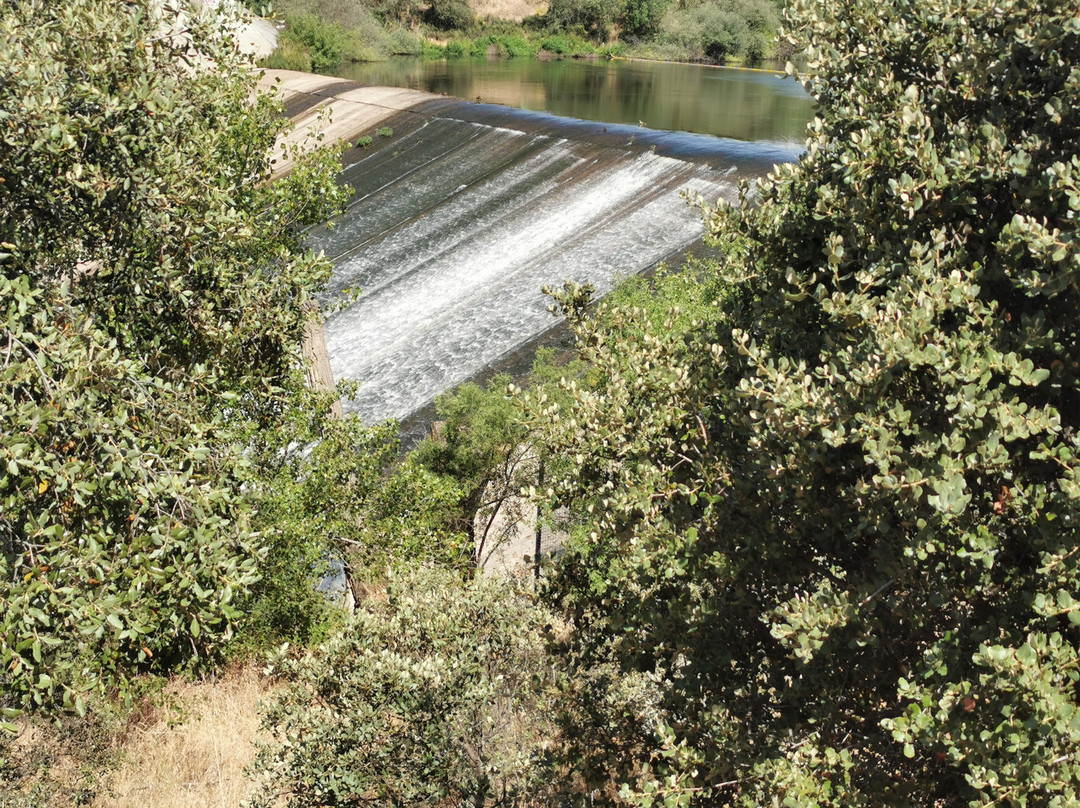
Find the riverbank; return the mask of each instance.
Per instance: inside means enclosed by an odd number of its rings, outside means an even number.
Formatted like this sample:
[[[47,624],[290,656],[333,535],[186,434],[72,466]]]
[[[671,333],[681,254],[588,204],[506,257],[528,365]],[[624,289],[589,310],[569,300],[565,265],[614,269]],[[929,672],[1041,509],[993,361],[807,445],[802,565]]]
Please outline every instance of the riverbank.
[[[428,60],[483,59],[489,60],[536,59],[543,61],[562,59],[616,59],[674,64],[726,67],[780,73],[784,72],[784,60],[776,56],[758,58],[752,61],[739,56],[719,60],[706,57],[681,56],[649,46],[636,46],[621,42],[597,44],[579,36],[563,34],[550,34],[540,37],[519,34],[484,34],[474,37],[418,37],[402,31],[393,32],[381,43],[351,43],[345,39],[330,49],[319,50],[318,38],[305,31],[302,37],[285,36],[282,46],[259,58],[265,67],[336,75],[350,64],[387,61],[402,57],[421,57]],[[312,56],[317,51],[325,55]]]
[[[658,5],[649,21],[633,18],[632,2],[616,3],[604,12],[608,17],[587,16],[567,0],[556,0],[527,16],[521,16],[529,6],[518,4],[503,10],[476,0],[470,5],[453,0],[413,8],[406,3],[393,14],[382,7],[360,3],[344,8],[324,0],[286,0],[277,6],[284,24],[278,49],[264,61],[266,67],[332,74],[348,63],[378,61],[398,56],[421,56],[428,59],[487,58],[587,59],[621,57],[691,64],[757,66],[765,60],[787,60],[789,46],[778,38],[779,17],[773,0],[749,0],[737,13],[707,1],[692,8]]]

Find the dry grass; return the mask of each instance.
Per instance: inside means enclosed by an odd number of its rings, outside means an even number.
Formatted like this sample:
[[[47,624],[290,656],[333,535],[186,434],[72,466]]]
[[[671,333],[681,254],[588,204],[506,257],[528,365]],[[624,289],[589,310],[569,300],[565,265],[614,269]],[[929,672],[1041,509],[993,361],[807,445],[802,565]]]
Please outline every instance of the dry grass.
[[[469,5],[478,18],[492,17],[490,18],[520,21],[525,17],[534,15],[547,8],[546,0],[539,2],[535,0],[469,0]]]
[[[5,765],[0,771],[0,808],[61,808],[78,805],[97,785],[97,778],[82,771],[80,756],[63,748],[64,744],[58,741],[51,727],[27,726],[24,721],[19,735],[0,752],[0,757],[5,758]]]
[[[92,804],[93,808],[236,808],[253,790],[254,784],[245,777],[243,770],[253,759],[258,726],[256,703],[266,695],[267,685],[250,667],[212,682],[172,684],[168,689],[184,717],[182,723],[172,724],[169,714],[157,711],[155,718],[130,732],[123,744],[123,764],[107,778],[107,784]]]

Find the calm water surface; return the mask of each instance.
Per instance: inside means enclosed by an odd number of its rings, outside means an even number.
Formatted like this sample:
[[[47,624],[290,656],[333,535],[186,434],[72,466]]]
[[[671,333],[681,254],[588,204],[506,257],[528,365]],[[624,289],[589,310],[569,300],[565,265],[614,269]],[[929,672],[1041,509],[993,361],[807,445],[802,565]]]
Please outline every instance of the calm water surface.
[[[387,62],[347,65],[339,75],[366,84],[407,87],[469,100],[505,105],[562,116],[606,123],[638,125],[657,130],[670,130],[726,137],[744,141],[803,142],[806,124],[812,116],[812,102],[799,84],[773,73],[707,66],[614,60],[605,61],[513,59],[488,61],[471,59],[429,60],[402,58]]]

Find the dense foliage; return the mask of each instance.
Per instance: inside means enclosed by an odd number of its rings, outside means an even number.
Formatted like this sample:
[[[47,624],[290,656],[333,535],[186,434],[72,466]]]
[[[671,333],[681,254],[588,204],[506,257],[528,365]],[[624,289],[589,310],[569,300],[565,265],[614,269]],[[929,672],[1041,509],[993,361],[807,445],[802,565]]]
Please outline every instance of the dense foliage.
[[[278,48],[262,63],[265,67],[327,73],[335,71],[342,63],[380,61],[395,55],[417,55],[425,52],[423,38],[388,13],[380,13],[379,7],[359,2],[337,2],[330,0],[287,0],[274,5],[274,13],[283,19],[285,25],[278,36]]]
[[[659,48],[673,48],[676,53],[686,54],[683,58],[712,61],[721,63],[732,58],[740,57],[752,63],[759,61],[767,52],[772,52],[779,24],[779,16],[773,4],[764,0],[723,0],[719,2],[680,5],[668,8],[647,32],[652,33]]]
[[[262,577],[239,604],[247,614],[239,636],[244,650],[259,651],[286,641],[303,647],[323,639],[341,613],[313,583],[333,580],[332,568],[341,568],[348,587],[356,587],[361,597],[365,585],[382,580],[392,570],[415,565],[434,565],[463,574],[469,569],[473,551],[458,508],[464,484],[426,469],[415,457],[402,459],[396,424],[389,422],[367,427],[352,415],[342,418],[328,417],[331,395],[300,391],[273,432],[259,431],[248,448],[257,471],[258,500],[252,526],[261,533],[267,553],[259,565]],[[343,593],[337,593],[338,608],[344,601]]]
[[[390,576],[386,598],[367,601],[344,630],[314,652],[298,659],[281,658],[275,669],[288,682],[267,710],[265,724],[274,737],[254,764],[264,783],[254,805],[345,806],[537,805],[544,785],[540,763],[551,740],[548,701],[554,679],[544,651],[543,632],[551,617],[511,584],[483,576],[463,586],[461,578],[445,571],[428,570]]]
[[[578,385],[572,407],[535,407],[563,464],[555,487],[587,525],[552,584],[552,595],[576,625],[576,664],[583,675],[608,662],[655,683],[655,708],[612,713],[603,688],[592,687],[569,723],[577,739],[566,752],[596,784],[623,781],[622,800],[638,805],[799,804],[857,805],[1072,804],[1080,797],[1078,498],[1080,380],[1077,212],[1080,208],[1080,3],[1037,0],[802,1],[790,11],[797,33],[809,43],[807,87],[820,104],[804,156],[759,184],[753,209],[706,209],[709,232],[726,251],[719,279],[732,290],[722,317],[685,330],[626,308],[590,318],[582,291],[570,286],[559,296],[587,359],[605,373],[598,390]]]
[[[308,294],[329,268],[300,249],[300,230],[339,201],[329,161],[318,158],[272,184],[269,153],[282,124],[209,18],[136,3],[24,0],[0,11],[0,381],[0,709],[82,709],[85,692],[114,688],[139,669],[172,666],[217,645],[246,609],[253,646],[285,636],[321,647],[274,663],[287,682],[267,712],[261,804],[516,805],[1067,805],[1080,801],[1080,556],[1078,552],[1080,417],[1080,0],[793,0],[791,33],[809,44],[806,86],[819,103],[804,155],[752,189],[753,207],[703,209],[722,260],[627,285],[611,304],[589,309],[588,291],[568,283],[557,296],[587,364],[571,366],[558,394],[543,362],[522,424],[497,383],[441,400],[442,432],[401,463],[393,427],[325,417],[331,397],[302,390],[297,355]],[[467,574],[480,513],[535,477],[536,487],[570,514],[573,538],[544,587],[549,609],[512,584]],[[388,579],[336,633],[310,583],[334,550],[361,580]]]
[[[467,535],[473,561],[478,562],[502,539],[495,521],[511,528],[521,515],[515,507],[518,492],[536,475],[537,456],[530,450],[518,409],[505,395],[510,377],[499,375],[483,386],[473,383],[467,383],[437,399],[438,427],[435,434],[421,443],[412,456],[417,463],[443,479],[453,481],[459,493],[455,505],[456,527]]]
[[[86,692],[112,689],[137,670],[175,664],[210,649],[233,630],[237,597],[255,581],[262,547],[250,524],[251,464],[240,448],[259,429],[271,430],[285,408],[283,390],[300,384],[299,353],[307,294],[330,270],[326,261],[301,251],[300,229],[325,218],[340,200],[332,159],[309,159],[286,179],[270,184],[272,149],[283,124],[274,102],[254,95],[254,79],[214,14],[171,10],[156,3],[30,0],[4,5],[0,18],[0,302],[3,317],[0,344],[0,705],[6,712],[63,706],[82,711]]]
[[[544,17],[545,22],[557,29],[569,31],[577,30],[599,41],[607,41],[618,35],[638,43],[643,40],[684,60],[712,60],[721,62],[730,57],[743,56],[750,60],[760,59],[776,37],[779,21],[776,6],[771,0],[710,0],[670,2],[666,0],[552,0]]]
[[[552,0],[547,6],[523,4],[518,10],[543,11],[519,21],[478,17],[466,0],[363,0],[353,3],[342,0],[281,0],[274,8],[286,20],[277,49],[264,63],[268,67],[332,73],[348,62],[385,60],[392,55],[423,55],[427,58],[475,57],[479,58],[631,56],[644,58],[722,63],[734,59],[755,62],[780,53],[776,38],[779,22],[779,0]]]

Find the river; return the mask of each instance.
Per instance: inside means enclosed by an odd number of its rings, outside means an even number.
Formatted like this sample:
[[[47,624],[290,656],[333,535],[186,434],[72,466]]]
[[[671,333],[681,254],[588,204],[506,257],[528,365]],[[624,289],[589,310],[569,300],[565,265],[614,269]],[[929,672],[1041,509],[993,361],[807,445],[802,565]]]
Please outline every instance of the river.
[[[386,62],[349,64],[340,69],[339,76],[370,85],[405,87],[472,101],[479,101],[597,122],[638,125],[653,129],[712,135],[746,141],[782,141],[802,143],[812,104],[801,85],[770,71],[642,61],[608,60],[469,59],[431,60],[401,58]]]

